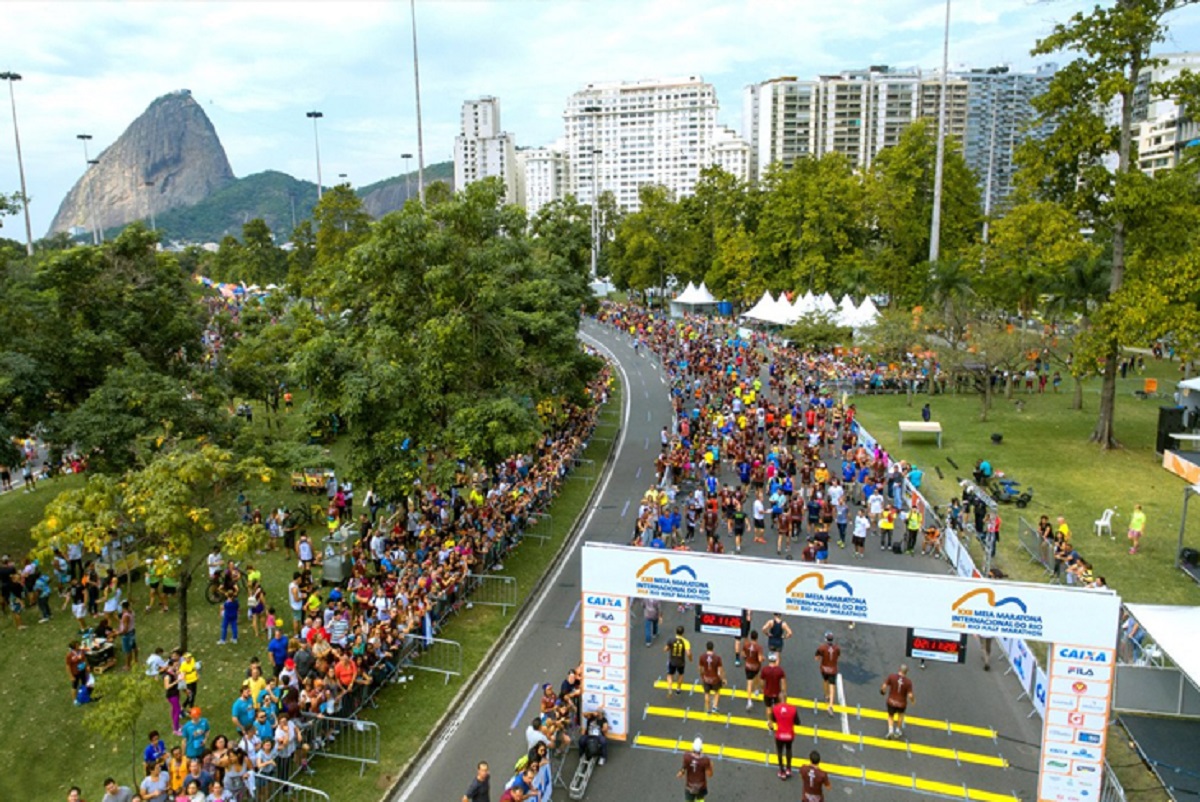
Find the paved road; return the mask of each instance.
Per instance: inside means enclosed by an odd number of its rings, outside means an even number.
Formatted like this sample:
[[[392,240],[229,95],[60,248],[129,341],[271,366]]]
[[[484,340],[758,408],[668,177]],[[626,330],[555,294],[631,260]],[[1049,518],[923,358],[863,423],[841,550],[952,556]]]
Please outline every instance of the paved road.
[[[865,716],[816,714],[801,705],[802,725],[824,730],[816,743],[808,733],[796,742],[797,758],[818,747],[826,763],[858,767],[1028,798],[1034,796],[1039,728],[1027,717],[1029,702],[1017,702],[1018,684],[1004,673],[1004,658],[994,654],[991,672],[983,672],[978,653],[970,652],[966,666],[930,664],[925,671],[913,666],[916,700],[912,715],[997,730],[999,739],[912,725],[907,729],[915,750],[858,744],[857,736],[880,737],[887,731],[883,721]],[[493,800],[498,798],[510,766],[525,750],[523,730],[536,709],[536,690],[543,681],[558,684],[579,658],[579,540],[517,629],[513,641],[500,653],[422,765],[393,798],[399,802],[460,799],[479,759],[493,765]],[[670,424],[671,412],[661,367],[610,328],[586,321],[583,338],[605,347],[617,361],[625,391],[624,422],[612,471],[602,481],[596,504],[585,519],[581,540],[620,543],[629,540],[639,500],[651,483],[661,427]],[[783,660],[791,695],[813,700],[822,690],[812,655],[822,633],[831,628],[841,644],[845,702],[873,712],[882,708],[878,685],[903,659],[904,633],[897,629],[792,618],[794,637],[785,647]],[[699,695],[671,699],[653,686],[665,669],[664,632],[651,649],[642,647],[635,612],[630,704],[631,734],[688,741],[700,734],[708,744],[760,752],[774,749],[766,732],[739,724],[679,719],[682,712],[703,710]],[[667,751],[613,744],[608,765],[595,771],[587,800],[674,799],[682,792],[675,774],[681,758]],[[717,760],[709,800],[792,798],[800,794],[797,780],[782,784],[772,769],[735,759]],[[830,799],[892,800],[912,794],[892,786],[837,781]],[[855,565],[941,572],[945,566],[931,559],[892,555],[873,548]],[[664,606],[666,632],[684,622],[698,651],[707,637],[692,632],[691,613]],[[716,638],[734,687],[745,687],[741,671],[732,665],[732,640]],[[755,721],[761,714],[761,704],[747,714],[744,699],[724,700],[721,710]],[[830,562],[850,564],[850,551],[833,548]],[[1014,767],[1003,769],[971,762],[993,760],[1000,755]],[[938,747],[962,752],[938,757],[927,753]],[[749,546],[745,552],[766,557],[765,546]],[[919,605],[920,599],[896,599],[896,605]],[[577,759],[571,754],[565,775],[568,779]],[[565,788],[557,788],[554,799],[567,799]]]

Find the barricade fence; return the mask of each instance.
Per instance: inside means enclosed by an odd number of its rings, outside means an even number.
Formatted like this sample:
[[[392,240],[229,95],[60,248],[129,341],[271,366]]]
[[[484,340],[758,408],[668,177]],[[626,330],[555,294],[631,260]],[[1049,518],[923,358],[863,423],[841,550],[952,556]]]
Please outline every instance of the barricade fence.
[[[1031,562],[1040,564],[1047,574],[1053,578],[1049,581],[1054,583],[1059,581],[1056,569],[1052,543],[1046,541],[1034,527],[1022,517],[1018,517],[1018,535],[1020,546],[1029,554]]]
[[[461,644],[455,641],[419,635],[407,634],[405,638],[405,667],[443,675],[446,683],[453,677],[461,677],[463,661]]]
[[[380,733],[378,725],[371,721],[310,714],[305,714],[305,735],[312,755],[359,763],[361,778],[368,764],[378,764],[380,757]]]
[[[247,794],[244,798],[245,802],[273,802],[287,800],[287,802],[331,802],[328,794],[318,789],[303,785],[292,781],[269,775],[256,774],[254,778],[254,794]]]
[[[518,603],[517,583],[515,577],[490,574],[467,574],[467,592],[469,596],[468,607],[475,604],[500,607],[506,616],[510,608],[515,608]]]

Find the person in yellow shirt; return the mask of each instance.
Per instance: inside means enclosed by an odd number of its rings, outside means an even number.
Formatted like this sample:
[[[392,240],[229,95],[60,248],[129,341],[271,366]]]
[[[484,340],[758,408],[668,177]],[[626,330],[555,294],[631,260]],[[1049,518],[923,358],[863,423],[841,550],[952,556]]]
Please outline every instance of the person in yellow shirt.
[[[1129,552],[1132,555],[1137,553],[1146,522],[1146,517],[1141,504],[1135,506],[1134,511],[1131,516],[1128,531],[1128,535],[1131,545]]]
[[[879,526],[881,541],[881,550],[886,550],[891,548],[893,543],[893,537],[898,511],[896,507],[893,505],[882,513],[879,520]]]
[[[179,665],[180,678],[186,687],[186,695],[182,706],[186,709],[194,705],[200,670],[200,664],[190,652],[184,654]]]
[[[1071,532],[1069,527],[1063,516],[1059,516],[1057,519],[1057,533],[1062,536],[1062,539],[1069,544],[1071,540]]]

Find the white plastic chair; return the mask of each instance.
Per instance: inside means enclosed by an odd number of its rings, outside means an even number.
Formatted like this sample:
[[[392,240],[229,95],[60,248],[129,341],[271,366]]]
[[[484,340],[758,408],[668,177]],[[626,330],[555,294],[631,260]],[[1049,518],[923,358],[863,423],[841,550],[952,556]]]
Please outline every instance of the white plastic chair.
[[[1106,530],[1111,539],[1115,539],[1112,529],[1112,520],[1116,513],[1114,508],[1104,509],[1102,517],[1094,522],[1095,533],[1098,537],[1103,535]]]

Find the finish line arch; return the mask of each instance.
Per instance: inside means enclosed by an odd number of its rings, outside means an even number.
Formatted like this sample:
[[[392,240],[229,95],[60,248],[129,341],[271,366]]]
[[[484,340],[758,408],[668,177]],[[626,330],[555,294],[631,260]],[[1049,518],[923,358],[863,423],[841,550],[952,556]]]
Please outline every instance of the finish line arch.
[[[630,604],[633,598],[782,612],[797,616],[1038,641],[1051,644],[1048,671],[1049,685],[1039,765],[1038,802],[1093,802],[1100,798],[1121,600],[1114,592],[950,576],[930,575],[693,552],[662,551],[587,542],[582,553],[582,648],[584,669],[582,706],[585,712],[603,708],[610,722],[611,737],[622,741],[628,736],[628,690],[630,647]],[[896,599],[912,599],[918,604],[898,605]]]

